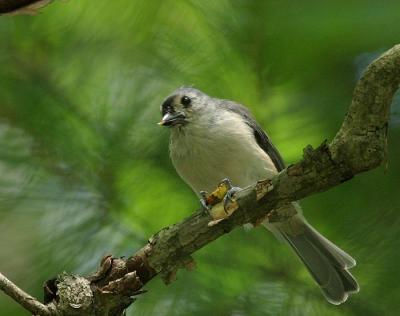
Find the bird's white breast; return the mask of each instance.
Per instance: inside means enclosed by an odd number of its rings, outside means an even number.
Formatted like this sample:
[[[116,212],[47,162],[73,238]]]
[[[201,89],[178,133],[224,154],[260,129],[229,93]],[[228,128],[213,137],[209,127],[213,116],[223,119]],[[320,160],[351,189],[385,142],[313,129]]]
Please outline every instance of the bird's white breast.
[[[221,114],[215,113],[212,118],[199,119],[181,128],[175,128],[171,131],[170,152],[172,161],[178,173],[189,186],[197,193],[201,191],[213,191],[222,179],[229,178],[234,186],[245,187],[257,181],[271,176],[276,170],[270,158],[259,146],[256,141],[252,130],[242,119],[238,114],[225,111]]]

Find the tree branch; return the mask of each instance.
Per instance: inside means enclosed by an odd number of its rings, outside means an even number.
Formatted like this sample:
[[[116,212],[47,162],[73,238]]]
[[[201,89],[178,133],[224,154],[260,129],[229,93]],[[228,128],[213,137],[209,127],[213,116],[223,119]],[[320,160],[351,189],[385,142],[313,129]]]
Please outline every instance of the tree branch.
[[[51,308],[41,303],[36,299],[25,292],[19,288],[2,274],[0,272],[0,289],[3,291],[13,299],[19,304],[29,311],[34,315],[38,315],[49,316],[53,315]]]
[[[340,129],[331,144],[324,143],[315,149],[308,145],[304,150],[304,158],[299,162],[289,166],[271,179],[262,181],[238,192],[235,197],[238,207],[228,218],[210,226],[210,216],[202,211],[198,211],[181,222],[165,228],[149,239],[148,243],[133,256],[127,259],[119,259],[108,256],[102,259],[98,272],[87,278],[63,274],[56,279],[45,283],[45,303],[52,302],[59,312],[65,315],[122,315],[123,311],[134,301],[134,296],[140,294],[143,286],[159,273],[167,284],[173,280],[179,268],[193,269],[194,262],[191,256],[194,252],[238,226],[251,222],[255,223],[267,216],[273,222],[289,215],[279,212],[279,206],[289,202],[298,200],[315,193],[324,191],[350,179],[357,174],[377,167],[385,160],[387,149],[387,130],[390,105],[400,82],[400,45],[397,45],[373,62],[367,69],[355,88],[350,108]]]

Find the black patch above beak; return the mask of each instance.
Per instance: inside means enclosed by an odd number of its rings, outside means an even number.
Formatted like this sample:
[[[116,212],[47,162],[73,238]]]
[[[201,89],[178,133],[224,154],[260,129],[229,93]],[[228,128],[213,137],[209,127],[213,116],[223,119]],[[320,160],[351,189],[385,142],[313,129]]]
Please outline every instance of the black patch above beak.
[[[174,101],[175,96],[170,96],[165,100],[161,106],[161,112],[163,116],[169,112],[174,112],[173,103],[173,99]]]
[[[162,120],[157,124],[164,126],[174,126],[178,124],[182,125],[186,123],[186,117],[184,113],[180,112],[167,112],[162,118]]]

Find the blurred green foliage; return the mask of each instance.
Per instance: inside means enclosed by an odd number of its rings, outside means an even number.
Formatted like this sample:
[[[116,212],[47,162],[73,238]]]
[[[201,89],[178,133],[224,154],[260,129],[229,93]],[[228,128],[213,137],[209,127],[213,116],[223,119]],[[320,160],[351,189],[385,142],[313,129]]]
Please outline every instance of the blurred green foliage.
[[[326,138],[331,139],[339,127],[350,101],[353,87],[362,70],[377,55],[400,41],[400,1],[395,1],[233,1],[97,1],[82,0],[78,1],[57,1],[43,9],[38,16],[0,16],[0,231],[0,270],[28,292],[41,298],[41,283],[64,270],[80,273],[93,272],[103,255],[111,253],[117,256],[130,255],[147,241],[148,237],[164,226],[177,222],[199,206],[197,199],[176,174],[168,158],[168,131],[157,126],[159,106],[165,96],[180,85],[193,85],[214,96],[236,100],[249,106],[256,117],[268,132],[288,163],[296,161],[307,144],[318,145]],[[179,272],[178,281],[166,288],[158,278],[146,286],[149,291],[130,308],[128,315],[396,315],[400,309],[399,265],[400,149],[397,143],[400,136],[399,101],[397,96],[393,109],[389,135],[388,167],[369,172],[327,192],[305,199],[302,203],[309,221],[357,259],[358,265],[353,271],[361,285],[361,292],[341,306],[328,305],[302,265],[288,249],[267,232],[260,229],[249,231],[238,229],[196,253],[197,268],[195,272]],[[0,315],[29,315],[24,310],[0,293]]]

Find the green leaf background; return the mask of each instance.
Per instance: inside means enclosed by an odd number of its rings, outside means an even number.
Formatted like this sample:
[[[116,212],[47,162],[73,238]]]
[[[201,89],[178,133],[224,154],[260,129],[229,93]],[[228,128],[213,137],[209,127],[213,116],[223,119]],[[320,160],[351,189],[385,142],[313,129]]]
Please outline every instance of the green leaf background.
[[[306,144],[318,145],[325,139],[332,139],[341,123],[351,99],[353,87],[366,65],[381,53],[400,41],[400,1],[395,1],[225,1],[97,1],[82,0],[78,1],[57,1],[41,10],[37,16],[1,16],[0,22],[0,271],[37,298],[42,296],[42,282],[65,270],[77,273],[88,273],[95,270],[101,257],[110,253],[116,256],[129,256],[142,246],[151,235],[163,227],[180,220],[198,207],[197,198],[175,173],[168,156],[168,131],[157,126],[161,101],[174,89],[183,85],[192,85],[214,96],[236,100],[248,106],[279,148],[287,163],[298,161]],[[389,148],[387,165],[356,177],[351,181],[324,193],[307,198],[302,203],[307,218],[322,232],[354,256],[359,264],[353,271],[361,286],[361,292],[339,307],[326,302],[302,265],[289,250],[266,231],[237,229],[196,253],[196,272],[179,271],[177,281],[167,287],[157,278],[145,287],[150,291],[139,298],[128,311],[128,315],[251,315],[397,315],[400,308],[400,234],[400,146],[400,96],[395,97],[389,129]],[[4,295],[0,294],[0,315],[30,315]]]

